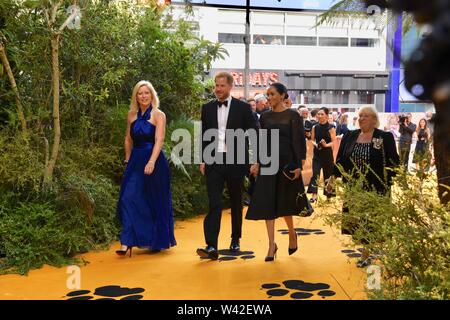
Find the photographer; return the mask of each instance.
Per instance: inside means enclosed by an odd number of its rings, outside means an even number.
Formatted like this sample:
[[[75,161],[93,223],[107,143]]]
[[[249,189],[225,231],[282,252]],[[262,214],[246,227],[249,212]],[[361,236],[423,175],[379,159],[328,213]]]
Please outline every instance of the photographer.
[[[303,124],[306,138],[309,139],[311,138],[311,132],[313,125],[313,124],[309,119],[309,111],[307,107],[303,105],[300,105],[297,110],[298,110],[299,113],[303,120]]]
[[[400,136],[399,140],[400,150],[400,154],[401,164],[408,168],[409,158],[411,148],[412,138],[413,135],[416,130],[417,126],[411,122],[412,114],[408,113],[407,115],[401,115],[399,118],[399,128]]]

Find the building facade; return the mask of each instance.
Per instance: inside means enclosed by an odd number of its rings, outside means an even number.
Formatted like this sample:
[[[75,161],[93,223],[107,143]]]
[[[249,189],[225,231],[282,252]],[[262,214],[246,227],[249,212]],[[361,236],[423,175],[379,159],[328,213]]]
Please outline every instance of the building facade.
[[[263,92],[271,82],[280,81],[288,87],[290,96],[295,104],[305,104],[311,107],[325,106],[343,111],[353,111],[363,105],[374,105],[379,111],[384,112],[386,93],[389,89],[389,73],[386,69],[386,31],[385,24],[379,25],[372,19],[342,19],[326,25],[318,25],[319,11],[288,12],[255,10],[251,12],[250,40],[250,96]],[[233,95],[239,98],[244,95],[243,78],[245,63],[245,10],[239,9],[202,6],[194,6],[192,18],[198,29],[198,34],[211,41],[221,42],[230,55],[223,60],[215,61],[208,75],[212,78],[218,71],[229,71],[235,79],[235,88]]]

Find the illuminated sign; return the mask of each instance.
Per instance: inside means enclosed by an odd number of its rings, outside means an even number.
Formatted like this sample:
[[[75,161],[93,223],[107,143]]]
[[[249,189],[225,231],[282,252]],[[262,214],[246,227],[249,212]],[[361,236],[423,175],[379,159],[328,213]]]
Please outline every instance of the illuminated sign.
[[[266,87],[270,85],[271,83],[278,82],[279,80],[279,74],[276,72],[253,72],[249,74],[249,82],[251,86],[256,87]],[[242,72],[231,71],[230,74],[233,76],[234,80],[234,85],[238,87],[244,85],[243,81],[244,75],[244,73]]]

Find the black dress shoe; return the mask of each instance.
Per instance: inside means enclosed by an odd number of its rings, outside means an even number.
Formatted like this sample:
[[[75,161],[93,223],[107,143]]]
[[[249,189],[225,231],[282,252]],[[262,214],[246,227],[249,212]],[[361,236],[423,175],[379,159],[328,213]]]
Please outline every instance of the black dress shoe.
[[[219,255],[217,251],[214,247],[210,246],[205,247],[207,248],[199,248],[197,249],[197,253],[201,258],[205,258],[213,260],[217,260]]]
[[[239,239],[232,239],[229,249],[230,251],[235,252],[239,251],[240,249],[240,243]]]

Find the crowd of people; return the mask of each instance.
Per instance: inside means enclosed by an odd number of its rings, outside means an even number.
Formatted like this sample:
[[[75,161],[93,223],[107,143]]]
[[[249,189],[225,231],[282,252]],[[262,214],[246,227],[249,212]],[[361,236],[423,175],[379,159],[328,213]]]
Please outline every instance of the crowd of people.
[[[204,240],[207,246],[196,249],[197,255],[205,259],[218,260],[219,237],[222,211],[222,196],[226,184],[230,199],[232,232],[229,251],[239,251],[242,234],[244,181],[246,176],[249,180],[246,220],[264,220],[267,228],[268,249],[265,261],[274,261],[278,250],[275,238],[275,219],[283,218],[289,230],[288,255],[294,254],[298,248],[297,239],[292,216],[309,216],[314,210],[311,204],[317,201],[320,173],[324,178],[324,194],[328,199],[334,196],[333,183],[336,178],[348,179],[349,176],[365,178],[364,188],[388,196],[396,168],[407,163],[413,139],[417,139],[413,161],[418,164],[418,169],[429,169],[432,153],[433,116],[428,114],[416,125],[411,122],[411,115],[392,116],[382,131],[378,112],[371,106],[361,107],[350,122],[348,114],[340,114],[325,107],[309,110],[305,105],[294,109],[286,87],[281,83],[272,83],[265,93],[260,93],[245,101],[232,97],[233,77],[227,71],[215,75],[215,99],[203,105],[201,110],[202,138],[201,152],[212,150],[214,160],[204,160],[199,169],[205,179],[209,208],[204,220]],[[120,239],[122,247],[116,253],[123,256],[134,247],[147,248],[153,251],[168,249],[176,244],[174,232],[169,166],[162,148],[165,135],[165,115],[159,108],[158,96],[150,82],[142,81],[135,85],[132,96],[125,141],[125,159],[126,169],[118,203],[118,212],[123,226]],[[272,173],[263,173],[273,163],[264,163],[258,153],[256,163],[251,162],[248,136],[233,136],[234,143],[226,139],[229,131],[267,131],[265,142],[271,155],[273,149],[277,166]],[[306,192],[302,174],[307,156],[307,143],[313,146],[312,174]],[[245,145],[245,163],[237,161],[238,145]],[[364,267],[370,263],[369,253],[365,250],[357,266]],[[353,234],[356,227],[342,223],[342,234]],[[213,129],[218,134],[210,140],[205,139],[205,132]],[[352,203],[345,203],[342,210],[344,216],[351,208]],[[276,131],[277,140],[273,141],[270,133]],[[340,139],[337,155],[333,151]]]
[[[413,123],[412,117],[412,113],[393,113],[389,115],[384,126],[380,125],[380,129],[390,132],[393,134],[401,160],[401,164],[409,170],[410,159],[412,154],[412,162],[415,166],[415,170],[427,172],[434,166],[434,151],[432,142],[434,130],[434,118],[435,114],[431,111],[426,111],[417,124]],[[358,114],[351,117],[352,113],[341,113],[337,111],[327,111],[326,115],[327,124],[334,128],[336,137],[331,140],[342,139],[345,134],[350,131],[359,129],[358,118]],[[322,127],[326,123],[319,112],[319,108],[314,108],[308,109],[307,105],[298,105],[297,110],[302,118],[305,132],[306,138],[316,143],[315,139],[311,139],[312,129],[319,121],[322,117]],[[256,93],[253,98],[245,99],[241,97],[240,99],[246,101],[251,105],[256,117],[259,117],[261,113],[270,110],[266,95],[262,93]],[[286,107],[292,107],[292,100],[288,97],[284,103]],[[318,167],[318,155],[315,148],[316,169]],[[415,145],[414,150],[411,147]]]

